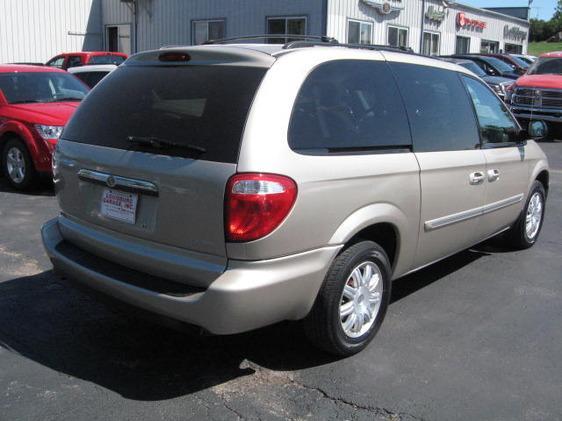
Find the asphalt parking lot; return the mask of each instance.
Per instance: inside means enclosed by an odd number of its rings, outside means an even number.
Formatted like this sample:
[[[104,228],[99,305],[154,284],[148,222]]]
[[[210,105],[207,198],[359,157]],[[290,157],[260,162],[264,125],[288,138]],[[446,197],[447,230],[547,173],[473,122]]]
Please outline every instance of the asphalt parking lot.
[[[57,204],[49,185],[27,194],[13,192],[0,178],[0,420],[147,419],[253,419],[530,420],[562,420],[562,142],[547,142],[540,144],[549,156],[552,172],[546,219],[540,240],[534,248],[521,252],[509,252],[485,243],[394,283],[392,306],[378,336],[366,351],[349,359],[335,360],[307,344],[297,324],[286,323],[246,334],[229,337],[195,336],[177,332],[114,312],[85,295],[59,283],[41,247],[39,229],[43,222],[57,215]]]

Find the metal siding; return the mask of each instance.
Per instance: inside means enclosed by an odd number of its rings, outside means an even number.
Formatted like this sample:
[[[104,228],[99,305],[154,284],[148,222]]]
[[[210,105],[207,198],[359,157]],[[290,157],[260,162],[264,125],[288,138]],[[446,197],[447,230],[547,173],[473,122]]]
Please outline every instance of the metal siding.
[[[2,13],[0,13],[0,63],[19,62],[43,62],[60,53],[76,51],[101,49],[101,0],[2,0]],[[81,35],[70,35],[69,32],[73,32]]]
[[[193,0],[189,1],[181,0],[153,0],[149,1],[139,1],[138,16],[138,51],[158,48],[164,45],[191,44],[191,29],[192,21],[217,18],[224,18],[226,22],[226,37],[253,34],[262,34],[266,32],[266,16],[307,16],[307,33],[318,35],[322,34],[322,10],[323,0],[293,0],[289,1],[269,0]],[[128,7],[117,0],[103,0],[103,24],[134,23],[133,16]]]
[[[399,13],[395,12],[388,15],[382,15],[374,8],[363,3],[359,0],[328,0],[327,35],[334,37],[341,42],[347,42],[347,22],[348,18],[373,22],[373,44],[387,44],[387,29],[389,25],[409,27],[408,44],[414,51],[419,52],[420,44],[422,9],[422,0],[406,0],[400,1],[390,0],[391,4],[404,7]],[[518,27],[525,32],[529,31],[528,23],[508,16],[500,16],[494,13],[467,7],[457,4],[446,10],[447,15],[444,21],[440,23],[424,20],[424,30],[440,33],[440,54],[453,54],[455,50],[456,36],[459,35],[471,37],[471,52],[479,52],[481,39],[500,41],[500,49],[504,49],[505,42],[503,34],[505,24]],[[457,13],[463,11],[470,17],[486,21],[488,26],[481,32],[462,29],[457,30],[456,21]],[[426,0],[426,11],[429,6],[441,7],[443,3],[439,0]],[[508,40],[508,42],[523,45],[523,50],[527,51],[527,41],[519,42],[512,42]]]
[[[408,0],[398,1],[392,0],[389,2],[393,5],[404,7],[400,12],[392,12],[388,15],[383,15],[374,8],[358,0],[328,0],[328,35],[336,38],[341,42],[347,42],[347,19],[353,19],[365,21],[373,23],[373,44],[387,44],[387,29],[389,25],[409,28],[408,35],[408,46],[417,51],[419,46],[420,38],[419,40],[421,19],[421,0]]]

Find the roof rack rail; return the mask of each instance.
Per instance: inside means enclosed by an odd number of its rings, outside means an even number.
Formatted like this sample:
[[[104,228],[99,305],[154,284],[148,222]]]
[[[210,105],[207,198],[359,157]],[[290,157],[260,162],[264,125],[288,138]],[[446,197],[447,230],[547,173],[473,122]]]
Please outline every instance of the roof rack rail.
[[[261,39],[267,40],[268,39],[287,39],[287,38],[300,40],[298,41],[290,41],[292,42],[296,42],[309,40],[313,40],[323,45],[326,44],[338,44],[338,41],[334,38],[325,36],[305,35],[281,34],[259,34],[255,35],[251,35],[241,36],[229,38],[225,38],[209,40],[202,44],[226,44],[235,41],[239,41]]]
[[[401,47],[395,47],[386,45],[370,44],[359,44],[341,43],[335,42],[327,43],[323,42],[305,41],[307,40],[301,41],[292,41],[284,45],[282,49],[290,49],[307,47],[320,46],[335,46],[350,48],[362,49],[371,50],[378,50],[398,52],[406,53],[411,54],[416,54],[411,48]]]

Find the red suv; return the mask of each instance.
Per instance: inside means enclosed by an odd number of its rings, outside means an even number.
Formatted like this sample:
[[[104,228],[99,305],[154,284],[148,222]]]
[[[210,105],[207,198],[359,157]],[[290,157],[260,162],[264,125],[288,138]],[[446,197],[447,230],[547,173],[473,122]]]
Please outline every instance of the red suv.
[[[55,56],[46,63],[46,66],[54,67],[66,70],[71,67],[75,67],[84,65],[93,64],[99,65],[102,64],[111,64],[118,65],[125,61],[128,57],[127,54],[117,52],[96,51],[92,52],[85,52],[65,53]]]
[[[39,173],[51,173],[51,156],[63,127],[89,90],[87,86],[74,76],[62,70],[45,67],[21,65],[0,65],[0,160],[3,172],[10,184],[17,189],[24,189],[31,186]]]

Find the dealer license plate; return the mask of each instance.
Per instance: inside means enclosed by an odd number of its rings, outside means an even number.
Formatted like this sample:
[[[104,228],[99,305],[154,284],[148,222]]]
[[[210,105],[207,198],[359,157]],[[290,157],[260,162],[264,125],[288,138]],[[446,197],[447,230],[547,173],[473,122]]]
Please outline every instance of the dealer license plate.
[[[131,224],[135,224],[137,204],[138,202],[138,195],[139,194],[110,189],[104,189],[101,201],[101,214],[106,217],[123,222]]]

